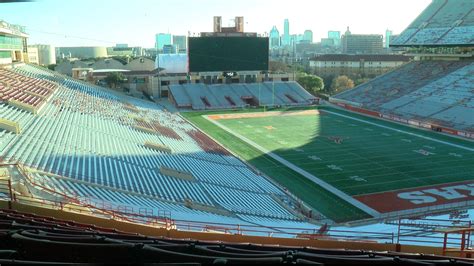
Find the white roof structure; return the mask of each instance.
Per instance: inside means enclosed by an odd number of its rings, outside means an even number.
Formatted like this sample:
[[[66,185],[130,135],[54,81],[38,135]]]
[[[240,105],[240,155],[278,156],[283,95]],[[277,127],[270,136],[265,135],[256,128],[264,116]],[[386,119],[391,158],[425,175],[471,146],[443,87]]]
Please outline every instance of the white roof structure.
[[[159,54],[156,61],[155,62],[155,66],[164,69],[161,73],[170,74],[187,73],[188,71],[188,55],[186,54]]]

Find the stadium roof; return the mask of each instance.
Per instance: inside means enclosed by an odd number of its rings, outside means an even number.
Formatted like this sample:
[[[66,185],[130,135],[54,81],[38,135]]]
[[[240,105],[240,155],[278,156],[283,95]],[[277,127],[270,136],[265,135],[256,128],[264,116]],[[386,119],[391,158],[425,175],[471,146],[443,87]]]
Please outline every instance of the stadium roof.
[[[164,69],[162,68],[158,68],[150,71],[146,70],[135,70],[115,69],[105,69],[93,70],[92,73],[93,76],[105,76],[110,73],[116,72],[120,72],[126,76],[141,75],[155,75],[160,74],[158,73]]]
[[[410,57],[403,55],[374,55],[370,54],[361,55],[339,54],[325,54],[323,55],[319,55],[311,59],[313,61],[357,61],[357,62],[362,60],[367,61],[401,61],[408,62],[410,59]]]
[[[392,42],[390,46],[474,46],[474,1],[470,0],[433,0],[431,4]]]
[[[95,73],[107,72],[105,73],[113,72],[128,72],[131,70],[121,69],[96,69],[98,70],[93,70],[94,74]]]
[[[25,27],[18,25],[7,23],[7,22],[0,19],[0,33],[3,34],[13,35],[23,37],[28,37],[28,35],[25,30]]]

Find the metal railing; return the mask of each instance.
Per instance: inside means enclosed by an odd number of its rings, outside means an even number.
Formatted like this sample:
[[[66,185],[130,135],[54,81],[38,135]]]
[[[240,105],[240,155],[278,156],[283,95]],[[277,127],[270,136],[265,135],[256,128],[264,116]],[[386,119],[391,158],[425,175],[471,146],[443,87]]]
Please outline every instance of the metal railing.
[[[12,189],[11,179],[0,179],[0,189],[9,193],[11,202],[17,202],[35,206],[79,213],[87,215],[160,228],[173,229],[194,232],[207,232],[225,234],[288,238],[332,240],[373,243],[410,244],[439,247],[443,247],[446,252],[450,249],[457,248],[456,250],[467,250],[470,246],[470,233],[473,229],[470,221],[435,219],[401,219],[387,223],[393,226],[393,230],[372,231],[332,229],[328,227],[326,231],[316,228],[267,226],[251,224],[218,223],[171,219],[171,213],[167,211],[160,211],[114,203],[91,197],[80,197],[76,194],[68,195],[61,191],[57,191],[54,187],[37,181],[28,171],[18,164],[13,164],[18,167],[19,171],[32,186],[39,188],[55,196],[56,200],[41,198],[20,196]]]

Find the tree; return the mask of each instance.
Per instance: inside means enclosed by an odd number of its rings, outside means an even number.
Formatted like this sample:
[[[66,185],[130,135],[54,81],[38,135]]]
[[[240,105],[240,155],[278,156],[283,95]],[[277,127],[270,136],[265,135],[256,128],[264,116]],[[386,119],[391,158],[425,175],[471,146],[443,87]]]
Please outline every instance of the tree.
[[[330,93],[332,85],[332,81],[334,80],[335,76],[336,75],[328,74],[320,77],[324,78],[323,79],[325,87],[324,89],[326,93]]]
[[[116,88],[116,86],[125,82],[125,78],[123,74],[119,72],[114,72],[110,73],[106,76],[105,81],[111,89],[112,88]]]
[[[314,95],[316,95],[320,90],[324,89],[324,83],[323,79],[318,76],[313,75],[309,75],[305,73],[300,73],[297,79],[298,83],[310,93]]]
[[[355,79],[354,84],[355,82],[355,86],[357,86],[361,84],[365,83],[371,80],[370,78],[357,78],[359,79]]]
[[[272,72],[288,72],[289,70],[289,68],[287,64],[279,61],[269,61],[269,70]]]
[[[354,87],[354,82],[348,77],[344,75],[342,75],[333,79],[331,86],[332,92],[334,93],[338,93]]]
[[[58,65],[56,64],[51,64],[47,66],[48,69],[54,71],[56,66]]]
[[[299,64],[294,64],[293,67],[296,72],[302,72],[308,74],[309,74],[309,70],[308,72],[307,69],[303,66]]]

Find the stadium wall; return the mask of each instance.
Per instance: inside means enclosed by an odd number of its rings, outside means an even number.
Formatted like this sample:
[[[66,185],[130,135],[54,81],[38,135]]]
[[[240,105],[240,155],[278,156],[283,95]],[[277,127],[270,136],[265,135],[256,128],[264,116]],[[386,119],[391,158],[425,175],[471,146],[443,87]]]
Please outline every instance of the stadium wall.
[[[341,241],[321,238],[319,239],[289,238],[251,236],[240,234],[228,234],[207,232],[187,231],[165,228],[159,228],[150,226],[118,221],[111,219],[96,217],[84,214],[34,206],[17,202],[0,201],[0,209],[9,209],[27,213],[56,218],[56,219],[74,221],[80,223],[95,225],[100,227],[114,229],[125,232],[138,233],[144,235],[155,237],[165,237],[177,239],[192,239],[204,241],[221,241],[231,243],[249,243],[267,245],[278,245],[302,247],[302,246],[318,248],[364,250],[401,252],[418,253],[442,255],[444,250],[440,247],[419,246],[400,244],[385,244],[367,241]],[[451,256],[457,256],[454,252]]]
[[[420,216],[446,213],[450,211],[456,210],[460,210],[471,209],[474,205],[474,199],[469,201],[464,201],[453,203],[439,205],[435,205],[426,207],[389,212],[382,214],[377,218],[386,220],[399,219],[404,217],[408,218],[416,216]]]
[[[335,100],[334,98],[330,98],[330,102],[334,104],[347,110],[361,114],[393,121],[396,122],[410,125],[425,129],[429,129],[435,131],[447,134],[456,136],[470,139],[474,139],[474,133],[467,132],[441,126],[438,125],[412,119],[407,119],[399,117],[394,115],[384,114],[378,112],[365,109],[360,107],[356,107],[346,103],[344,103],[339,100]]]

